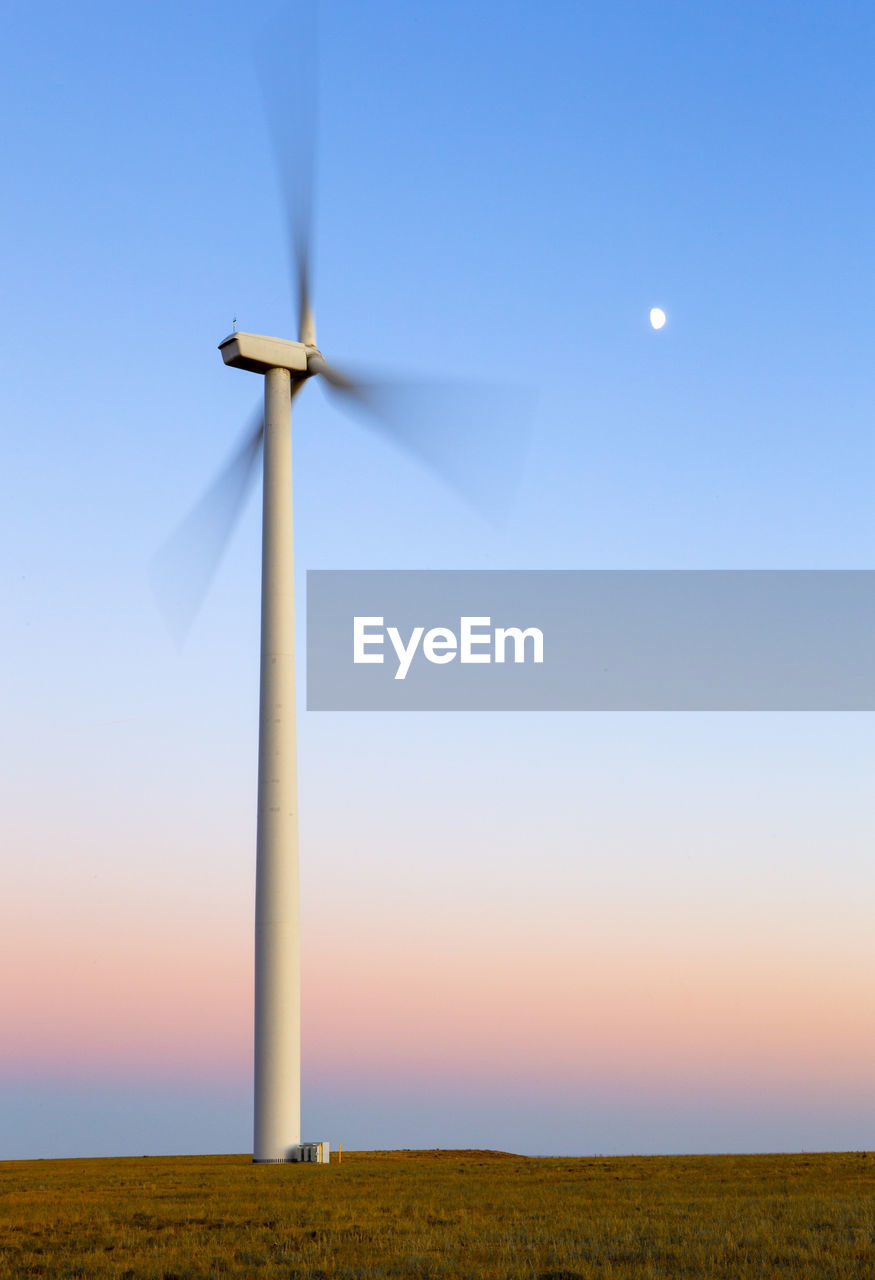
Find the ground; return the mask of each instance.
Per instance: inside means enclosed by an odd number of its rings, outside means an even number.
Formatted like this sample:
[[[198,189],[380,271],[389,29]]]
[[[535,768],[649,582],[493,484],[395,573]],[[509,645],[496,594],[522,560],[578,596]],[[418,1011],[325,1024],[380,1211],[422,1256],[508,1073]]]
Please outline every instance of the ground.
[[[252,1165],[247,1155],[0,1162],[0,1276],[3,1280],[34,1276],[124,1280],[188,1280],[203,1277],[282,1277],[286,1280],[352,1280],[359,1277],[567,1280],[708,1277],[844,1280],[875,1277],[875,1156],[862,1152],[838,1154],[534,1159],[487,1151],[348,1152],[328,1165]]]

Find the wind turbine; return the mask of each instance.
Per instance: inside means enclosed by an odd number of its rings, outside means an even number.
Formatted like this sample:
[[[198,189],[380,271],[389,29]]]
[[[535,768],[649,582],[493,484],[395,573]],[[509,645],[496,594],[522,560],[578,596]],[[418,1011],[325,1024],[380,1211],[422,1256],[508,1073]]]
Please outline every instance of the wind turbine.
[[[369,403],[364,388],[328,365],[317,346],[310,294],[310,224],[297,217],[293,226],[298,285],[298,341],[234,331],[218,345],[226,365],[264,375],[264,409],[261,423],[257,419],[237,456],[253,460],[263,447],[262,579],[256,863],[254,1071],[254,1132],[253,1159],[255,1163],[282,1162],[309,1157],[327,1158],[328,1143],[301,1145],[300,1094],[300,931],[292,486],[291,403],[309,378],[321,375],[334,390],[362,405]]]
[[[304,182],[305,199],[289,203],[298,297],[298,341],[234,331],[218,345],[226,365],[264,375],[264,399],[228,464],[197,506],[158,555],[156,585],[179,639],[185,635],[199,606],[255,475],[260,453],[263,457],[262,577],[256,859],[254,1070],[254,1163],[271,1163],[328,1158],[328,1143],[301,1143],[300,1094],[300,934],[292,486],[291,403],[308,379],[319,376],[351,406],[382,413],[372,391],[328,365],[317,346],[310,294],[310,183]]]
[[[277,146],[293,252],[298,340],[234,331],[218,345],[226,365],[264,376],[264,397],[234,454],[211,487],[156,558],[156,587],[179,639],[187,632],[213,575],[263,455],[262,584],[256,859],[254,1070],[254,1163],[271,1163],[327,1158],[328,1143],[301,1143],[300,1082],[300,960],[291,417],[291,404],[308,380],[318,377],[347,410],[366,412],[372,426],[409,451],[468,498],[482,506],[490,491],[504,490],[521,457],[521,403],[517,395],[503,414],[498,449],[485,449],[474,387],[453,399],[451,409],[420,389],[413,404],[387,385],[355,380],[327,363],[317,345],[311,295],[312,129],[300,129],[300,111],[283,119],[273,105],[274,132],[294,122],[290,164]]]

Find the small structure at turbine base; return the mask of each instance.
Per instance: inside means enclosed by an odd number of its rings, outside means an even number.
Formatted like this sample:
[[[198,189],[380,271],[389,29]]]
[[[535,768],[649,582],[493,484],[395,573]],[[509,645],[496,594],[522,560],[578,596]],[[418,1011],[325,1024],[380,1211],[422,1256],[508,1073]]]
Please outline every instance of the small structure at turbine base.
[[[301,1143],[298,1149],[300,1153],[297,1159],[303,1162],[330,1163],[330,1143],[326,1141],[324,1142],[309,1142]]]
[[[322,1142],[303,1142],[290,1147],[285,1157],[253,1159],[253,1163],[296,1163],[301,1162],[330,1164],[330,1144],[327,1140]]]

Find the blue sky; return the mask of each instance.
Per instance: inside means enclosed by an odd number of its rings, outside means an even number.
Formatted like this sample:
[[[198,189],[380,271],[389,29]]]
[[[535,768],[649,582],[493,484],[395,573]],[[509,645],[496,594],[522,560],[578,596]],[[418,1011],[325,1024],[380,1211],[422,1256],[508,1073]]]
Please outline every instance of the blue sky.
[[[322,351],[357,368],[498,384],[534,398],[530,459],[505,525],[497,529],[308,386],[294,417],[296,541],[300,609],[306,568],[870,568],[873,531],[873,175],[875,17],[863,3],[455,3],[322,3],[319,22],[316,315]],[[149,559],[218,468],[262,390],[255,376],[223,368],[216,345],[232,328],[293,335],[284,224],[256,69],[260,47],[285,64],[294,103],[296,6],[156,3],[145,6],[33,4],[7,16],[0,67],[4,119],[2,437],[4,873],[8,919],[84,937],[101,917],[130,923],[131,942],[199,917],[217,949],[250,930],[258,636],[259,503],[253,500],[183,653],[170,643],[149,589]],[[312,972],[320,971],[335,919],[366,950],[375,899],[440,939],[428,904],[470,893],[470,915],[452,927],[464,939],[497,909],[489,868],[512,850],[504,939],[539,909],[537,937],[572,928],[559,908],[602,887],[604,908],[634,920],[652,902],[673,930],[683,910],[736,938],[774,931],[776,912],[797,954],[816,968],[813,936],[859,940],[829,972],[837,989],[857,979],[872,902],[871,716],[310,716],[301,711],[302,860]],[[640,1083],[628,1108],[641,1124],[598,1125],[616,1103],[585,1082],[552,1110],[493,1105],[479,1084],[457,1088],[484,1144],[519,1149],[617,1151],[871,1145],[873,1115],[835,1077],[770,1128],[768,1106],[714,1096],[708,1119]],[[88,1112],[93,1149],[123,1152],[139,1147],[97,1066],[73,1089],[64,1063],[46,1057],[35,1017],[32,1040],[4,1066],[9,1156],[58,1153],[56,1115]],[[245,1149],[249,1106],[246,1071],[219,1070],[219,1114],[191,1105],[192,1081],[169,1057],[158,1089],[119,1067],[110,1085],[155,1108],[154,1149]],[[315,1127],[330,1133],[343,1095],[348,1146],[461,1144],[444,1105],[406,1076],[404,1109],[370,1095],[351,1070],[333,1089],[304,1078]],[[8,927],[5,972],[21,971],[30,953]],[[169,1040],[161,1009],[141,996],[157,1042]],[[15,1011],[0,1009],[6,1043],[21,1041]],[[872,1045],[838,1047],[863,1073]],[[660,334],[646,320],[657,304],[669,317]],[[446,882],[433,870],[450,847]]]

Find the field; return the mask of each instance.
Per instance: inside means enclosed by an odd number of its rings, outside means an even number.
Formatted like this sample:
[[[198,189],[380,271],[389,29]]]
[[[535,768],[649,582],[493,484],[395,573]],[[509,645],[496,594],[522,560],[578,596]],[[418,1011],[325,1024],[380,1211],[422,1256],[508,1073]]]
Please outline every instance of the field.
[[[766,1277],[822,1280],[875,1277],[875,1157],[866,1153],[795,1155],[530,1159],[493,1152],[420,1152],[344,1153],[342,1164],[255,1166],[244,1156],[0,1162],[0,1277],[91,1277],[118,1280],[187,1280],[194,1277],[335,1278],[525,1278],[529,1280],[635,1280],[646,1277]]]

